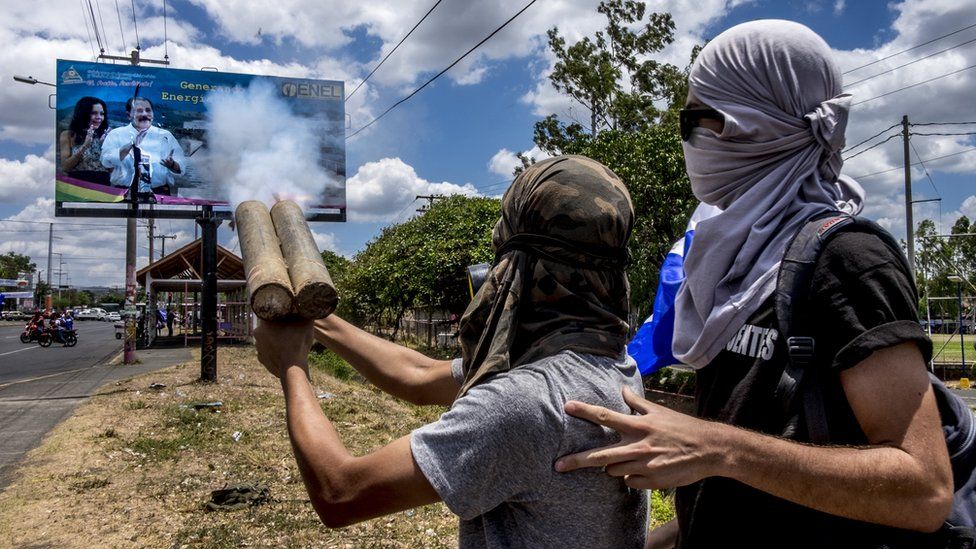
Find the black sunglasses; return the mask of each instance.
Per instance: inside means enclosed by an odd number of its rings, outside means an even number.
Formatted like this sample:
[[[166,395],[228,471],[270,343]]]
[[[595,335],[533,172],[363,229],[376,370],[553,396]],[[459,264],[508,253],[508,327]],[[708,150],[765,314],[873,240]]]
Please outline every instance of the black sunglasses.
[[[702,119],[712,119],[724,122],[724,116],[717,110],[707,107],[695,107],[693,108],[687,108],[679,110],[680,133],[683,141],[687,141],[691,134],[693,128],[699,126]]]

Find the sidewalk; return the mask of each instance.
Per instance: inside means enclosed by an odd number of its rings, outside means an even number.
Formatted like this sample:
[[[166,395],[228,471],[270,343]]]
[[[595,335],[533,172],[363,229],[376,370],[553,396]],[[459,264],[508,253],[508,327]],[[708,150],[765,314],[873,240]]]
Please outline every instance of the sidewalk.
[[[5,488],[22,457],[30,450],[37,446],[50,430],[71,415],[76,407],[87,399],[105,384],[191,361],[193,357],[190,348],[175,348],[142,350],[137,353],[138,364],[127,366],[121,365],[121,353],[105,363],[88,368],[13,383],[0,387],[0,491]]]

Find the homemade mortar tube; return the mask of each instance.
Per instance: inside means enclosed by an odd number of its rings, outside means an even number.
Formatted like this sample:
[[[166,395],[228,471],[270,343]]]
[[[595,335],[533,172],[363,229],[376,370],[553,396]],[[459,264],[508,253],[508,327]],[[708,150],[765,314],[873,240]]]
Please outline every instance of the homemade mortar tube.
[[[338,299],[338,294],[300,207],[294,201],[284,200],[277,203],[272,207],[270,213],[288,271],[294,295],[292,311],[304,317],[311,319],[325,318],[335,310]]]
[[[294,296],[285,262],[281,252],[281,247],[269,212],[265,204],[259,201],[245,201],[236,208],[235,217],[252,311],[260,318],[266,320],[279,320],[287,317],[292,313]]]

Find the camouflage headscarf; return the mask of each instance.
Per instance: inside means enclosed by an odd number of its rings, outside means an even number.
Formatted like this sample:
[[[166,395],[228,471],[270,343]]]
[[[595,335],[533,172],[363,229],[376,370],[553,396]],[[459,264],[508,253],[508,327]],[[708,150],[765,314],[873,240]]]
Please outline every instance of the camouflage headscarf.
[[[562,156],[538,162],[522,173],[504,195],[501,216],[493,232],[494,263],[485,282],[461,318],[459,335],[465,379],[460,394],[490,375],[567,350],[605,356],[619,356],[625,345],[628,331],[629,285],[624,269],[628,261],[627,243],[633,226],[633,209],[628,191],[616,175],[600,163],[582,156]]]

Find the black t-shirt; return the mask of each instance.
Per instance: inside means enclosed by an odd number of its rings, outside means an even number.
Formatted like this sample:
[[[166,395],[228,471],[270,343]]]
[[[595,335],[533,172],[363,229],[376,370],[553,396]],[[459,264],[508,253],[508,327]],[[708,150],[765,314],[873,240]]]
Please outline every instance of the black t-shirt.
[[[810,290],[810,325],[817,346],[813,367],[818,369],[832,444],[863,445],[868,442],[847,402],[839,380],[839,372],[859,363],[874,351],[904,342],[916,342],[927,362],[932,353],[931,342],[917,321],[915,284],[893,252],[874,234],[844,231],[828,241],[815,268]],[[782,500],[727,478],[711,477],[677,490],[676,505],[681,534],[679,547],[723,547],[727,546],[782,547],[925,547],[929,536],[832,516]],[[785,414],[774,392],[788,360],[783,336],[779,334],[773,303],[770,297],[710,364],[697,372],[697,415],[761,432],[807,442],[805,426]]]

